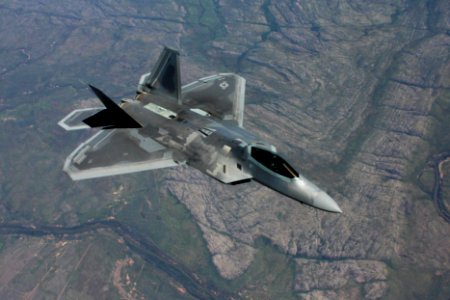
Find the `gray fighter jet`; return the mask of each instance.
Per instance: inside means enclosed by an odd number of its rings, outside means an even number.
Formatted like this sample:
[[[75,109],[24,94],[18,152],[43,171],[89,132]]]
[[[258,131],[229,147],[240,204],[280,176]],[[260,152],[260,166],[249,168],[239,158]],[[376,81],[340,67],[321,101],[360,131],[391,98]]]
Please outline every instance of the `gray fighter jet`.
[[[342,212],[338,205],[330,196],[300,174],[278,154],[275,147],[261,140],[243,128],[243,117],[245,94],[245,79],[233,73],[224,73],[202,78],[182,87],[180,83],[179,54],[176,50],[164,48],[152,72],[141,76],[134,99],[123,99],[119,105],[94,86],[89,86],[105,107],[74,110],[59,122],[60,126],[67,130],[74,130],[95,127],[102,128],[99,132],[80,145],[67,157],[63,168],[73,180],[79,180],[170,167],[187,164],[224,183],[237,184],[253,180],[294,199],[320,209],[332,212]]]

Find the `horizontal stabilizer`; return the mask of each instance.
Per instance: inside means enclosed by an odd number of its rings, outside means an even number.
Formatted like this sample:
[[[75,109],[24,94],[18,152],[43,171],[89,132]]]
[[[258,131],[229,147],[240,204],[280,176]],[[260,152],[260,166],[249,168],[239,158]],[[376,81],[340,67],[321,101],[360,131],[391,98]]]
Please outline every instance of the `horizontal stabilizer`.
[[[102,110],[94,115],[83,120],[84,123],[91,127],[102,127],[103,129],[124,128],[141,128],[142,126],[130,116],[111,99],[100,90],[90,85],[89,86],[106,108]]]
[[[71,112],[67,115],[60,121],[57,124],[66,130],[75,130],[91,128],[88,125],[83,122],[83,120],[92,115],[104,109],[103,107],[98,107],[94,108],[89,108],[77,109]]]

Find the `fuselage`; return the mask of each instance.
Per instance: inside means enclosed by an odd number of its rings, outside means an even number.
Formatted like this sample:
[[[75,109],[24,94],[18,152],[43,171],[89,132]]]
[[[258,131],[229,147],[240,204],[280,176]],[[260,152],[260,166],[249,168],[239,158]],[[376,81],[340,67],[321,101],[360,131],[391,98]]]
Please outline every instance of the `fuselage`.
[[[122,103],[121,107],[134,119],[142,125],[138,132],[142,135],[147,136],[173,151],[173,156],[178,163],[185,163],[222,182],[234,184],[244,182],[252,179],[264,185],[296,200],[321,209],[333,212],[341,212],[340,208],[332,198],[300,174],[278,154],[275,147],[261,140],[243,128],[230,121],[219,120],[203,110],[188,107],[161,96],[152,94],[140,94],[133,100]]]
[[[105,107],[74,110],[59,122],[60,126],[67,130],[75,130],[87,128],[102,128],[99,132],[81,144],[67,157],[63,168],[73,180],[79,180],[173,167],[180,164],[187,164],[224,183],[235,184],[253,180],[294,199],[321,209],[334,212],[341,212],[340,208],[332,198],[303,176],[277,153],[276,148],[244,129],[245,78],[233,73],[221,73],[201,78],[182,87],[180,80],[179,51],[165,47],[161,53],[152,71],[141,76],[137,87],[135,99],[124,99],[119,105],[99,89],[89,84],[89,87]]]

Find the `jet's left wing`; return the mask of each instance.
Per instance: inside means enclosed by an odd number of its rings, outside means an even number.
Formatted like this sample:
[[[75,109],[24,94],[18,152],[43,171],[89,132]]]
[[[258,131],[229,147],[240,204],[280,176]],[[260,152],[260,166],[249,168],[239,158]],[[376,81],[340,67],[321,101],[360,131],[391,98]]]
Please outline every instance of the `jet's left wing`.
[[[189,107],[195,109],[200,109],[222,120],[232,120],[236,121],[237,125],[242,127],[243,123],[243,119],[245,95],[245,79],[242,77],[232,73],[224,73],[203,78],[182,87],[182,102]]]
[[[63,168],[73,180],[78,180],[122,174],[175,166],[180,164],[174,161],[173,152],[169,150],[152,139],[141,135],[137,129],[114,129],[112,130],[103,130],[99,132],[75,149],[67,158]]]

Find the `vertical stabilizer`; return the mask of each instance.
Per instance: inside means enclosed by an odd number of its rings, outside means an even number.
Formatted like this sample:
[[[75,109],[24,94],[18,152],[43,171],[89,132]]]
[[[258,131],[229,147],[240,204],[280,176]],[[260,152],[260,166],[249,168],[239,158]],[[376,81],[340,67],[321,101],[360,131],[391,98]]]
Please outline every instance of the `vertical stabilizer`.
[[[138,92],[158,94],[163,94],[171,97],[181,103],[181,84],[180,79],[179,56],[179,51],[165,47],[151,73],[142,76],[138,87]]]

